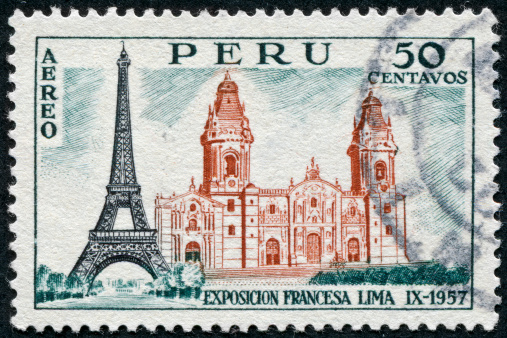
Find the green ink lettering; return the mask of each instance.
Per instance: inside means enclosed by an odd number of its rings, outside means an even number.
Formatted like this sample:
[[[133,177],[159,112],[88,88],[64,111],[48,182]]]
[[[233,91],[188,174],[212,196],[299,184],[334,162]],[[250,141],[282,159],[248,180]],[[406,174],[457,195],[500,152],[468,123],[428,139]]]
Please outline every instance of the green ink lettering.
[[[273,58],[278,64],[287,65],[293,63],[291,62],[286,62],[280,57],[282,53],[283,55],[284,49],[284,45],[283,45],[279,43],[258,43],[260,50],[260,60],[258,64],[270,64],[265,60],[269,57]],[[268,54],[266,48],[269,44],[270,45],[277,47],[278,51],[274,54]]]
[[[216,46],[217,44],[218,50],[218,59],[216,64],[241,64],[242,58],[241,58],[237,61],[232,61],[233,57],[233,50],[235,46],[240,51],[240,47],[239,43],[215,43]],[[224,59],[224,54],[229,54],[230,56],[231,61],[229,62],[225,62]],[[225,50],[227,49],[223,48],[226,46],[230,46],[230,49]]]
[[[52,63],[57,63],[54,56],[49,48],[47,48],[44,58],[42,62],[42,63],[46,63],[46,60],[48,60]]]
[[[192,44],[184,43],[168,43],[173,46],[172,47],[172,62],[169,63],[172,64],[181,64],[179,61],[180,58],[185,58],[192,57],[196,54],[197,50],[196,46]],[[189,50],[187,54],[180,54],[179,46],[186,46],[190,49]]]

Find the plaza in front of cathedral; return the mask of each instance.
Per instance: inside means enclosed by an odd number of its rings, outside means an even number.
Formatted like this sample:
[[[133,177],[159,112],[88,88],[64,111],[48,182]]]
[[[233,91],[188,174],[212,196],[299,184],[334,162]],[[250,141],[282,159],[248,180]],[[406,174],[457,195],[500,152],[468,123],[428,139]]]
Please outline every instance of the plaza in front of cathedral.
[[[351,185],[350,190],[323,178],[329,175],[309,153],[305,180],[298,183],[287,177],[288,186],[275,189],[258,187],[250,176],[250,155],[254,140],[244,104],[240,102],[238,85],[227,72],[224,79],[218,86],[215,102],[210,107],[200,141],[203,148],[203,183],[197,185],[192,178],[188,193],[166,197],[164,193],[157,196],[155,203],[155,221],[160,249],[167,263],[188,262],[200,262],[205,270],[223,270],[227,277],[227,270],[276,266],[295,267],[332,265],[336,263],[396,264],[407,263],[405,196],[396,190],[395,158],[397,151],[391,128],[391,120],[383,118],[381,101],[370,92],[363,102],[361,118],[354,123],[350,145],[347,152],[351,160]]]

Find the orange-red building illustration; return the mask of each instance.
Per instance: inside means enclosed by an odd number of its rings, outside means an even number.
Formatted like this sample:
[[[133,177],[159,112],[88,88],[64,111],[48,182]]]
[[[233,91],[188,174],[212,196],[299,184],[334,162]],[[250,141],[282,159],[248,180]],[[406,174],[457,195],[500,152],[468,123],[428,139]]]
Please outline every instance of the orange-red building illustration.
[[[359,122],[354,121],[352,140],[347,152],[351,159],[352,186],[350,190],[343,189],[337,182],[331,183],[321,178],[321,172],[313,157],[306,171],[306,179],[296,184],[291,178],[289,186],[278,189],[262,189],[253,183],[250,176],[250,152],[254,140],[245,111],[245,105],[240,102],[238,86],[227,73],[218,87],[216,101],[209,108],[208,117],[200,140],[204,150],[203,184],[196,188],[193,178],[188,192],[179,196],[165,197],[157,196],[155,206],[155,221],[159,236],[159,244],[163,255],[168,263],[200,261],[205,269],[250,268],[274,265],[297,266],[316,264],[328,264],[334,261],[359,262],[374,264],[392,264],[409,262],[406,253],[406,233],[405,196],[397,192],[395,180],[395,159],[397,147],[393,139],[390,119],[386,122],[382,114],[382,103],[370,92],[362,104],[362,113]]]

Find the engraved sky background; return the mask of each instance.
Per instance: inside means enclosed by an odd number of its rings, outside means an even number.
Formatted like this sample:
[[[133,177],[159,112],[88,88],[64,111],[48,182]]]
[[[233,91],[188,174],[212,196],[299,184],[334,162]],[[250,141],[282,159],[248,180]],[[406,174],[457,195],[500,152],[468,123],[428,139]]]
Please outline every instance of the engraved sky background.
[[[246,103],[246,112],[255,141],[252,146],[251,178],[256,185],[265,188],[287,188],[292,176],[296,183],[304,179],[305,170],[312,156],[321,167],[321,178],[334,183],[336,177],[346,191],[350,186],[350,160],[346,153],[351,137],[354,115],[359,119],[361,101],[366,97],[369,87],[364,85],[364,70],[360,68],[280,69],[230,68],[232,79],[238,83],[240,99]],[[408,254],[411,259],[441,259],[448,264],[467,264],[470,245],[468,234],[470,213],[467,198],[471,185],[470,167],[465,156],[465,91],[461,86],[374,86],[374,94],[382,101],[384,118],[391,117],[394,139],[399,148],[396,163],[396,178],[399,191],[407,196],[407,220]],[[104,100],[105,75],[101,69],[87,68],[66,68],[64,72],[64,137],[61,147],[40,149],[39,196],[45,196],[39,203],[39,242],[52,248],[40,254],[39,263],[44,263],[47,257],[65,252],[77,258],[86,244],[87,232],[95,227],[102,207],[109,177],[114,133],[114,109],[103,118],[98,112],[100,100]],[[208,105],[213,103],[217,87],[224,77],[225,69],[209,68],[167,69],[131,68],[130,72],[140,86],[130,86],[131,95],[134,154],[138,181],[141,185],[146,213],[153,228],[154,200],[156,193],[167,195],[186,192],[192,175],[198,185],[202,180],[202,148],[199,141],[208,113]],[[49,206],[59,199],[51,187],[57,182],[66,184],[72,190],[65,202],[67,215],[52,215]],[[72,248],[49,245],[53,234],[64,224],[71,233]],[[131,228],[128,212],[125,208],[117,219],[116,228]],[[54,270],[68,273],[72,267],[51,266]],[[94,214],[80,215],[80,207],[85,205]],[[115,103],[116,95],[107,90],[107,99]]]

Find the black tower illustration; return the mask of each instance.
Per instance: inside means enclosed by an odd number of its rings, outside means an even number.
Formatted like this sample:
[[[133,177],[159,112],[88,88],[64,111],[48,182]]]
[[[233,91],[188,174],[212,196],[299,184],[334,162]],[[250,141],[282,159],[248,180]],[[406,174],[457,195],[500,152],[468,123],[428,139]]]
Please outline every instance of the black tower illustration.
[[[167,264],[160,252],[157,242],[157,233],[155,229],[150,229],[142,202],[141,187],[137,182],[134,163],[129,102],[128,75],[128,68],[130,61],[124,47],[117,62],[118,66],[118,86],[114,144],[110,180],[107,186],[107,194],[102,212],[94,230],[89,232],[89,241],[87,245],[73,269],[70,275],[79,278],[84,285],[89,287],[97,275],[105,268],[111,264],[124,261],[134,263],[142,267],[155,278],[166,273],[169,269]],[[118,208],[130,208],[134,230],[113,230]]]

